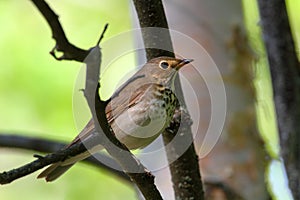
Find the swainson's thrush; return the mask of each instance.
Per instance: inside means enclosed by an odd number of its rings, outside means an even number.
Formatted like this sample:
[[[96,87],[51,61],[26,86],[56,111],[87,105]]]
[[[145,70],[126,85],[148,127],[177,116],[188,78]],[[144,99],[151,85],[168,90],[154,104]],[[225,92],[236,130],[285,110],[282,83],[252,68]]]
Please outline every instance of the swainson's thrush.
[[[118,139],[120,141],[130,149],[142,148],[148,145],[157,138],[162,131],[169,125],[175,110],[177,99],[174,93],[174,80],[179,69],[193,60],[189,59],[179,59],[168,57],[159,57],[150,60],[136,73],[119,88],[112,96],[110,101],[106,107],[106,115],[107,119]],[[90,156],[93,152],[88,152],[67,159],[61,162],[53,164],[41,173],[37,178],[46,178],[47,181],[53,181],[70,168],[73,164]],[[91,119],[86,126],[72,142],[69,146],[87,138],[90,134],[94,132],[94,123]],[[96,149],[100,150],[101,148]]]

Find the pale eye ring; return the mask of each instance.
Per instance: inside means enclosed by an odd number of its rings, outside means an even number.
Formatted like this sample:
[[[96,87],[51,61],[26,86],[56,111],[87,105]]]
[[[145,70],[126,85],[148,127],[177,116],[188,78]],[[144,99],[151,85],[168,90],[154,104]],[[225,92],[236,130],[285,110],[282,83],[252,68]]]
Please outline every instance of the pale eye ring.
[[[169,68],[169,63],[165,61],[162,61],[159,66],[161,66],[159,67],[165,70]]]

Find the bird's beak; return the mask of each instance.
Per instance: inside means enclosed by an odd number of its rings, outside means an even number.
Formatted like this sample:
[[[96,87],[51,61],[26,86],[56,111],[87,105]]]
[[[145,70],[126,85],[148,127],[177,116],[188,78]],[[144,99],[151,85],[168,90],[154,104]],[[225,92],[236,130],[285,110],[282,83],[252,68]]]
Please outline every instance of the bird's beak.
[[[192,59],[182,59],[178,64],[176,67],[177,71],[178,70],[185,65],[192,62],[194,60]]]

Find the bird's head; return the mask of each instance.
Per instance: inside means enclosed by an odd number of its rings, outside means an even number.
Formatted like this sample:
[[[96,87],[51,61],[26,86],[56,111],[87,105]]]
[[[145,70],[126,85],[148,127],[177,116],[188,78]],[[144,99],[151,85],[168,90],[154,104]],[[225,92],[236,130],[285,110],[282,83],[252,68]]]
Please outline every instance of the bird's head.
[[[171,87],[177,74],[178,70],[182,68],[185,65],[193,61],[192,59],[180,59],[169,57],[158,57],[153,59],[152,59],[146,63],[143,67],[143,70],[147,71],[146,72],[147,76],[150,76],[151,80],[155,81],[156,83]]]

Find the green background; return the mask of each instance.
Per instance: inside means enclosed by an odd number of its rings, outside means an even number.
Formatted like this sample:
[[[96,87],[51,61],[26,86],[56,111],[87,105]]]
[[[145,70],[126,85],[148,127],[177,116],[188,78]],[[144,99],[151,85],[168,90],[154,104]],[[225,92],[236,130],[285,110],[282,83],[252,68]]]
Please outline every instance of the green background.
[[[1,61],[0,74],[0,131],[4,133],[23,133],[29,136],[37,136],[65,141],[69,141],[76,135],[77,130],[73,115],[72,101],[75,82],[82,64],[72,61],[56,61],[48,53],[55,44],[48,25],[31,1],[17,0],[1,0],[0,5],[0,57]],[[18,180],[8,185],[0,186],[0,198],[9,200],[20,199],[117,199],[135,199],[135,192],[133,187],[100,170],[85,164],[76,164],[71,171],[53,183],[46,183],[45,181],[36,179],[38,172]],[[114,35],[131,29],[130,1],[118,0],[114,1],[84,0],[51,0],[50,5],[60,16],[60,20],[70,41],[80,47],[87,49],[95,44],[105,23],[109,22],[111,25],[106,33],[104,41]],[[257,104],[260,129],[267,141],[267,149],[275,159],[279,150],[274,116],[269,74],[266,65],[266,60],[261,58],[256,65],[257,78],[254,84],[258,90]],[[244,0],[245,19],[252,45],[256,50],[260,58],[264,57],[264,51],[260,39],[259,24],[255,0]],[[33,160],[31,156],[34,152],[1,148],[0,153],[0,171],[11,169]],[[300,18],[300,2],[295,0],[288,0],[289,14],[292,20],[292,27],[295,38],[299,42]],[[273,177],[279,183],[280,173],[280,163],[275,160],[270,168],[272,184]],[[279,199],[287,199],[289,193],[285,193],[281,184],[272,186]],[[116,74],[121,76],[123,72]]]
[[[0,74],[0,128],[1,132],[18,133],[23,133],[29,136],[36,136],[66,141],[70,141],[77,133],[76,125],[73,118],[72,101],[74,84],[82,64],[72,61],[57,61],[48,53],[56,43],[51,37],[51,31],[45,20],[31,2],[27,0],[0,1],[0,22],[1,26],[0,37],[0,57],[1,61]],[[43,180],[36,180],[39,171],[5,186],[0,186],[0,199],[12,200],[17,199],[117,199],[135,199],[135,193],[133,187],[128,185],[111,175],[85,164],[78,164],[72,168],[71,173],[66,173],[63,179],[59,179],[53,183],[47,183]],[[87,49],[95,44],[105,23],[109,22],[111,24],[103,40],[131,28],[129,5],[129,1],[92,1],[72,0],[67,1],[51,0],[49,4],[60,16],[60,20],[70,41],[80,47]],[[33,160],[33,152],[9,149],[0,149],[0,171],[11,169]]]

